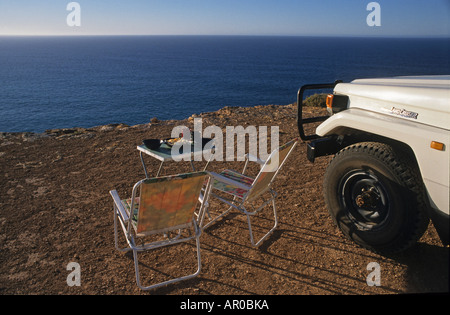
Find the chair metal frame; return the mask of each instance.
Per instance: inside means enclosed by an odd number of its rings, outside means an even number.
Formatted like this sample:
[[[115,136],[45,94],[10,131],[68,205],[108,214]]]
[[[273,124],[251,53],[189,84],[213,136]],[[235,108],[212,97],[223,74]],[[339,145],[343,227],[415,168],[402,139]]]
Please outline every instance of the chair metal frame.
[[[214,172],[210,172],[212,183],[212,189],[220,190],[214,184],[220,183],[232,186],[236,188],[241,189],[246,193],[242,196],[234,195],[232,199],[226,198],[211,191],[211,196],[230,206],[227,210],[214,218],[211,218],[208,210],[207,214],[210,219],[208,223],[204,224],[203,219],[201,221],[202,230],[210,226],[215,222],[229,213],[232,209],[236,209],[247,217],[247,220],[251,244],[256,247],[260,245],[278,226],[278,219],[275,202],[277,194],[271,187],[279,172],[298,142],[298,139],[294,139],[283,145],[272,152],[266,161],[256,158],[247,153],[244,167],[242,173],[234,172],[235,173],[244,176],[249,162],[250,161],[258,163],[261,167],[258,175],[254,178],[253,183],[249,186]],[[274,219],[274,226],[255,243],[251,221],[251,217],[256,215],[259,211],[268,205],[270,202],[272,204]],[[284,158],[276,169],[270,181],[263,190],[258,192],[256,196],[252,196],[252,192],[253,192],[258,183],[258,179],[263,175],[266,166],[269,165],[274,155],[291,145],[291,147]],[[247,203],[254,201],[262,196],[266,191],[270,195],[269,199],[265,200],[260,206],[250,211],[246,207]]]
[[[137,286],[143,290],[148,290],[196,277],[200,273],[201,269],[200,238],[202,231],[198,223],[203,219],[208,203],[208,201],[212,186],[208,172],[195,172],[193,173],[181,174],[142,180],[138,182],[133,186],[130,210],[125,208],[116,190],[109,191],[115,203],[113,207],[114,215],[114,226],[115,248],[122,252],[133,251],[133,256]],[[193,217],[191,222],[184,224],[157,230],[138,233],[136,229],[137,222],[133,218],[133,214],[136,204],[136,197],[141,186],[147,184],[148,180],[153,182],[149,185],[158,183],[169,178],[179,177],[184,175],[195,176],[205,176],[206,180],[206,186],[199,190],[197,197],[199,201],[200,207],[198,211],[193,213]],[[139,268],[138,253],[158,248],[187,242],[194,239],[196,240],[197,263],[197,270],[192,274],[175,278],[162,282],[147,286],[142,286]],[[145,243],[140,245],[136,244],[136,239],[155,234],[160,234],[164,236],[164,239]],[[124,233],[128,246],[124,248],[119,248],[118,231],[118,222]],[[170,237],[170,234],[175,231],[179,231],[174,237]],[[188,231],[188,235],[182,237],[183,231]]]

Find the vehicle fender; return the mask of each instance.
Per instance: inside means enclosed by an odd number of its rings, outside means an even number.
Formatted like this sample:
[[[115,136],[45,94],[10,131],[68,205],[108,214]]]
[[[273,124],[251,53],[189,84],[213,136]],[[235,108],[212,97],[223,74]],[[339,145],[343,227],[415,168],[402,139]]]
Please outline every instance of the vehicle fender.
[[[412,119],[398,118],[390,115],[373,112],[356,108],[351,108],[333,115],[318,126],[316,130],[316,134],[322,137],[332,135],[346,135],[361,132],[377,135],[404,143],[410,147],[414,153],[418,164],[429,199],[431,207],[449,216],[450,182],[450,175],[449,171],[450,157],[450,131],[440,128],[418,123]],[[440,142],[444,144],[444,150],[437,150],[430,147],[432,141]]]

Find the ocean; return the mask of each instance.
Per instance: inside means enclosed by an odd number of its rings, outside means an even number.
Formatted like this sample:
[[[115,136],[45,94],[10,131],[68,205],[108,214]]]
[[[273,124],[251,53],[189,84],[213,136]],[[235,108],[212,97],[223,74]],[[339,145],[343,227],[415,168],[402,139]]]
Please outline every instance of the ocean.
[[[435,38],[419,39],[409,38],[350,38],[258,36],[73,36],[69,37],[0,37],[0,132],[41,132],[55,128],[90,127],[114,123],[124,123],[130,125],[146,123],[153,117],[163,120],[170,119],[184,119],[195,113],[214,111],[226,106],[285,105],[295,102],[298,89],[305,83],[329,83],[339,79],[346,82],[360,78],[413,75],[450,74],[450,48],[449,39]]]

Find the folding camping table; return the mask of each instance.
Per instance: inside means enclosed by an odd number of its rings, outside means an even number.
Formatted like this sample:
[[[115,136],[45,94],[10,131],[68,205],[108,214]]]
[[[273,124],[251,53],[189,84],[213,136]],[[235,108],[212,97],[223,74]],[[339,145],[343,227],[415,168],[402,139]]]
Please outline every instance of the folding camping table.
[[[192,167],[193,171],[196,171],[193,162],[199,156],[202,160],[204,153],[212,152],[214,148],[206,148],[202,146],[199,148],[193,144],[189,146],[191,148],[187,152],[183,152],[184,146],[181,146],[178,152],[172,152],[172,147],[166,144],[167,143],[162,143],[158,149],[154,150],[149,148],[144,145],[136,146],[139,151],[140,157],[142,163],[146,178],[149,178],[143,155],[144,154],[148,155],[162,162],[161,163],[157,172],[156,177],[158,177],[161,171],[164,162],[169,161],[185,161],[189,160]],[[210,162],[211,158],[210,158],[205,165],[204,170],[205,170]]]

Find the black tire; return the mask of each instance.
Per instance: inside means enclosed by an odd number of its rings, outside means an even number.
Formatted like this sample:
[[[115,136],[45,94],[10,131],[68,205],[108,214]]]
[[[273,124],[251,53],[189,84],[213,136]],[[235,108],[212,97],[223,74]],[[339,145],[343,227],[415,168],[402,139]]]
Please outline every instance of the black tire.
[[[365,142],[351,145],[341,150],[330,163],[325,174],[324,185],[325,201],[329,212],[335,223],[346,236],[363,247],[382,254],[390,254],[402,251],[416,243],[426,230],[429,222],[426,210],[425,196],[423,184],[415,163],[399,150],[395,151],[392,147],[386,144],[374,142]]]

